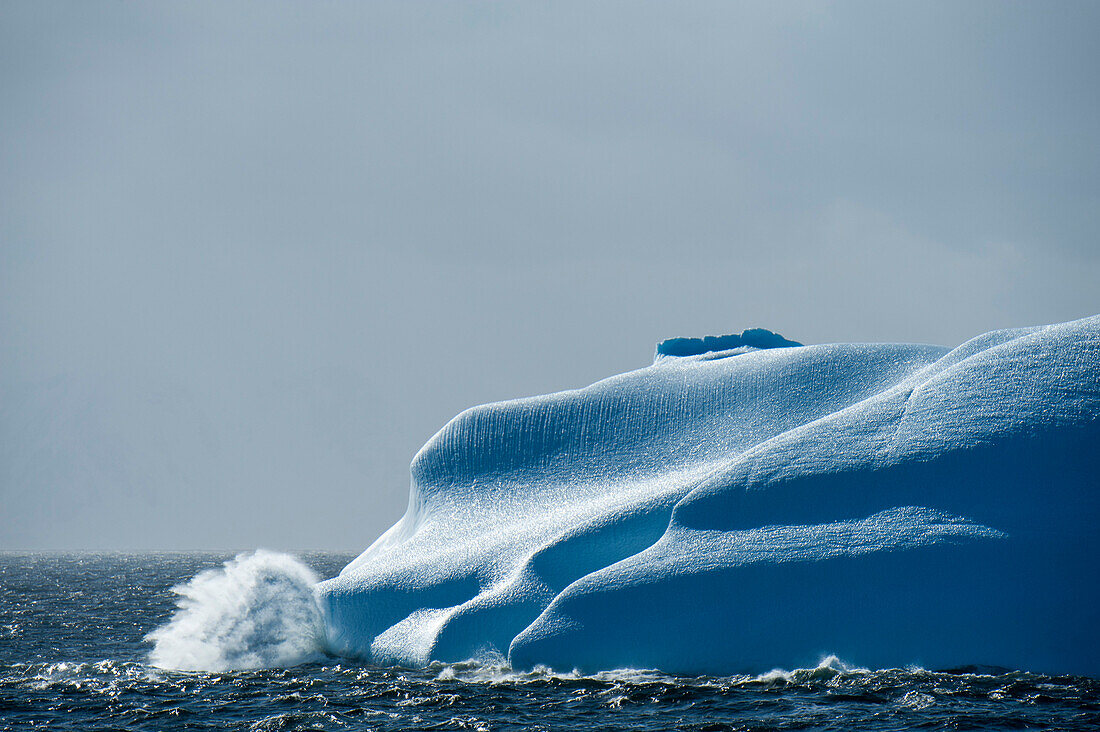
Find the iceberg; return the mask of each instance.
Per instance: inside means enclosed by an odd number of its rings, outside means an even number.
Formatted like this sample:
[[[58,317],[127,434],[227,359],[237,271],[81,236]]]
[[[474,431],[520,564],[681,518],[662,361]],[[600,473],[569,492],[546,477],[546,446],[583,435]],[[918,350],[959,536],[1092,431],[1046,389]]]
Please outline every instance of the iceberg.
[[[776,667],[811,667],[829,653],[871,668],[997,666],[1055,673],[1100,673],[1100,315],[1067,323],[989,332],[954,348],[909,344],[802,345],[758,328],[738,335],[664,341],[652,365],[575,390],[475,407],[458,415],[429,440],[412,461],[409,507],[404,516],[337,576],[316,587],[329,652],[383,664],[414,665],[501,656],[515,668],[545,667],[588,672],[619,668],[648,668],[683,674],[758,673]]]

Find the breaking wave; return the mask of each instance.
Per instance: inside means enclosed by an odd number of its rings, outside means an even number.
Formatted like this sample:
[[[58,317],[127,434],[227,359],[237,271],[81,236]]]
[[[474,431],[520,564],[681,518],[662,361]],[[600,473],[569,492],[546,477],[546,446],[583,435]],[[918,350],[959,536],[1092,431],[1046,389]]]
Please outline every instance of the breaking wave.
[[[264,550],[239,555],[219,568],[203,571],[188,582],[174,587],[178,608],[170,622],[146,635],[146,639],[155,643],[149,659],[152,665],[172,670],[211,671],[288,667],[318,659],[323,656],[324,625],[314,589],[318,579],[311,569],[292,556]]]

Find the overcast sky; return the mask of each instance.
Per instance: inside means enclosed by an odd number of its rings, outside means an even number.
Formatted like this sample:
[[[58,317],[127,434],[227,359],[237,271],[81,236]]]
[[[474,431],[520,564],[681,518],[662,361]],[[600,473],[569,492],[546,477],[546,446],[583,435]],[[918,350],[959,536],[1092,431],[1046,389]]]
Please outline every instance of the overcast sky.
[[[1100,3],[481,3],[7,2],[0,17],[0,548],[113,549],[254,548],[363,548],[404,512],[411,455],[452,415],[473,404],[580,386],[649,363],[657,340],[766,327],[803,342],[910,341],[952,345],[993,328],[1064,321],[1100,312]]]

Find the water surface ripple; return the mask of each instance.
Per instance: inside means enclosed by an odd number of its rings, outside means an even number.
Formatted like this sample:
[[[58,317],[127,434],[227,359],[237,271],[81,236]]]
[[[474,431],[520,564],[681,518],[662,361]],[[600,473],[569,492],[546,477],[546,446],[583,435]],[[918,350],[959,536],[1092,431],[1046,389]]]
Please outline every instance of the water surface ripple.
[[[871,671],[850,668],[831,658],[817,668],[737,677],[674,677],[646,671],[618,671],[586,676],[545,671],[517,672],[491,660],[413,670],[386,668],[331,658],[293,668],[216,673],[164,671],[148,665],[150,646],[146,634],[168,621],[176,599],[169,589],[202,570],[220,565],[229,556],[212,554],[117,555],[0,553],[0,729],[172,730],[707,730],[1100,729],[1100,680],[980,668],[935,672],[918,669]],[[334,575],[351,557],[337,554],[315,554],[302,557],[321,577]]]

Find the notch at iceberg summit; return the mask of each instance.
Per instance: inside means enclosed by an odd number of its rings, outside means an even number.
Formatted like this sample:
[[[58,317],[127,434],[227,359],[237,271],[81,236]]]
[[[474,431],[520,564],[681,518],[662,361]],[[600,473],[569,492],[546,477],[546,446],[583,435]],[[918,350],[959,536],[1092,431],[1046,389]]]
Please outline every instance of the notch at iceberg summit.
[[[756,328],[749,329],[738,335],[708,336],[701,338],[674,338],[663,341],[657,345],[655,361],[665,356],[683,357],[718,352],[727,352],[731,355],[767,348],[796,347],[804,344],[789,340],[780,335],[765,329]]]
[[[868,667],[993,665],[1046,672],[1100,674],[1100,315],[1063,324],[990,332],[954,348],[910,344],[800,345],[764,330],[705,339],[675,339],[659,344],[654,364],[576,390],[475,407],[456,416],[414,458],[407,514],[344,570],[317,588],[330,651],[383,664],[421,665],[488,655],[504,656],[517,669],[541,665],[562,669],[654,668],[673,673],[731,673],[811,666],[827,652]]]

